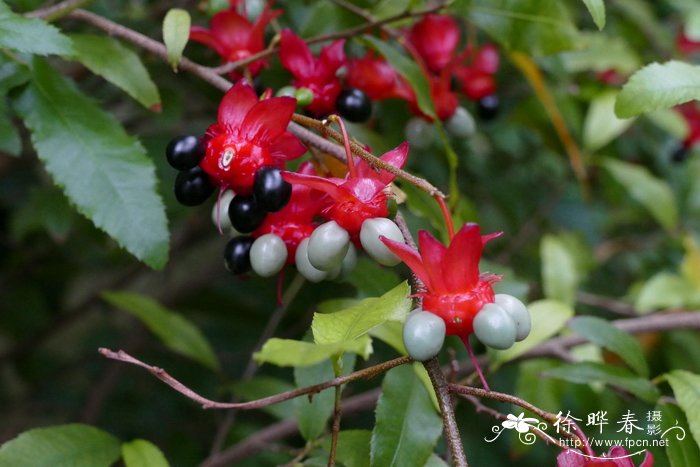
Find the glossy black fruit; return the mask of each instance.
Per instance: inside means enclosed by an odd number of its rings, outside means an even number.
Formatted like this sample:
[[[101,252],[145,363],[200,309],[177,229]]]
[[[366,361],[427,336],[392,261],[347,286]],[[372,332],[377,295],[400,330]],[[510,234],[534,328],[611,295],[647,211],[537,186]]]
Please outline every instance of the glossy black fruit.
[[[253,188],[255,198],[261,208],[267,212],[276,212],[283,208],[288,202],[292,193],[292,186],[282,178],[281,170],[273,166],[263,166],[256,171]]]
[[[242,196],[238,195],[233,198],[229,205],[228,212],[232,225],[238,232],[245,233],[250,233],[259,227],[262,223],[266,215],[266,213],[258,204],[254,196]]]
[[[671,161],[675,163],[681,163],[685,161],[687,159],[688,155],[688,150],[684,145],[680,145],[676,150],[671,153]]]
[[[186,171],[181,171],[176,178],[174,188],[175,196],[178,202],[186,206],[196,206],[201,204],[214,192],[214,188],[208,176],[200,167],[196,166]]]
[[[251,270],[250,252],[254,239],[249,236],[240,236],[232,239],[228,242],[225,248],[224,253],[225,266],[232,274],[242,274]]]
[[[365,122],[371,116],[372,108],[372,104],[370,98],[362,90],[355,88],[349,88],[342,91],[336,99],[336,108],[341,117],[349,121],[358,123]]]
[[[204,149],[200,142],[199,138],[193,135],[180,136],[170,141],[166,149],[166,157],[169,164],[174,168],[182,171],[191,169],[198,165],[204,155]]]
[[[499,97],[495,94],[491,94],[480,99],[477,104],[477,113],[481,119],[486,120],[490,120],[494,118],[498,113],[499,107]]]

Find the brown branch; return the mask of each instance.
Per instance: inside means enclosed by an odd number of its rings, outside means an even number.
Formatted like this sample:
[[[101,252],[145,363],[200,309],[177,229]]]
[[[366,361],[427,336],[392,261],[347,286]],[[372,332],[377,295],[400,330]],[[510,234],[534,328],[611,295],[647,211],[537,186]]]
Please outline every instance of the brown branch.
[[[337,446],[340,429],[340,424],[342,412],[341,393],[341,386],[335,386],[335,393],[333,417],[331,431],[331,442],[328,463],[328,467],[334,467],[336,463],[336,458]]]
[[[116,352],[105,348],[101,348],[97,351],[107,358],[142,367],[173,389],[199,404],[205,409],[230,409],[249,410],[261,408],[305,395],[315,394],[325,389],[338,386],[359,379],[369,379],[392,368],[413,361],[410,357],[404,356],[363,369],[322,383],[277,394],[254,401],[234,403],[213,401],[198,394],[182,383],[168,374],[164,369],[150,365],[120,350]]]
[[[75,10],[82,7],[91,2],[91,0],[65,0],[56,4],[35,10],[26,14],[25,16],[43,19],[50,22],[62,18]]]

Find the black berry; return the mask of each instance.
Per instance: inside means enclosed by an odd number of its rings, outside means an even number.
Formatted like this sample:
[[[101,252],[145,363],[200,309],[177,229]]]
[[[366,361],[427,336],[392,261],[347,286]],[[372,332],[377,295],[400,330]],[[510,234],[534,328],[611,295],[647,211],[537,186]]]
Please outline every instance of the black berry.
[[[177,175],[174,188],[176,198],[178,202],[186,206],[196,206],[201,204],[214,192],[214,188],[208,176],[200,167],[196,166],[188,170],[182,171]]]
[[[250,254],[250,250],[254,240],[251,236],[239,236],[230,240],[226,245],[224,252],[225,267],[233,274],[241,274],[250,271],[251,267]]]
[[[497,114],[499,109],[499,100],[497,94],[491,94],[480,99],[477,104],[477,113],[481,119],[486,120],[490,120],[494,118]]]
[[[174,168],[181,171],[188,170],[198,165],[204,155],[204,149],[198,137],[191,135],[180,136],[170,141],[166,149],[166,155],[168,163]]]
[[[336,100],[336,108],[339,114],[348,121],[359,123],[366,121],[371,116],[372,106],[370,98],[362,90],[355,88],[348,88],[341,92]]]
[[[255,198],[261,208],[268,212],[276,212],[283,208],[288,202],[291,196],[292,190],[292,186],[283,179],[280,169],[273,166],[263,166],[256,171],[253,187]]]
[[[232,225],[238,232],[245,233],[249,233],[253,231],[261,225],[265,217],[266,213],[258,204],[254,196],[244,196],[236,195],[229,205],[228,213]]]
[[[685,161],[688,155],[688,149],[683,145],[681,145],[675,150],[671,153],[671,161],[675,163],[681,163]]]

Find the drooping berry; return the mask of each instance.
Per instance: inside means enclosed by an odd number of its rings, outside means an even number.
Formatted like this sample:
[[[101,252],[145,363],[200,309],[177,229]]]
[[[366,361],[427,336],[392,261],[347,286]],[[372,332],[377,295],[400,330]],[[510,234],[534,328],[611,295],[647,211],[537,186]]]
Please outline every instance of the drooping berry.
[[[309,238],[306,238],[299,244],[295,254],[295,262],[298,272],[306,279],[311,282],[316,283],[320,282],[328,277],[329,273],[316,268],[309,262],[308,253]]]
[[[527,308],[520,300],[513,296],[506,294],[495,294],[495,303],[506,311],[514,321],[516,329],[516,334],[515,341],[523,341],[529,334],[531,329],[531,319]]]
[[[330,271],[340,266],[348,251],[350,243],[350,237],[349,233],[334,221],[329,221],[316,228],[309,239],[308,248],[308,258],[310,263],[317,269],[324,271]]]
[[[258,238],[254,241],[250,250],[250,262],[253,271],[262,277],[271,277],[280,272],[286,263],[288,254],[286,246],[283,240],[278,236],[274,234],[267,234]]]
[[[251,267],[250,252],[254,239],[249,236],[240,236],[232,239],[228,242],[224,250],[224,259],[226,268],[233,274],[241,274],[250,271]]]
[[[229,204],[228,213],[232,226],[238,231],[244,233],[250,233],[259,227],[265,219],[266,212],[259,206],[254,196],[248,196],[236,195]]]
[[[360,233],[360,240],[363,248],[369,256],[379,263],[386,266],[394,266],[401,262],[401,259],[397,256],[380,240],[380,236],[396,242],[404,242],[404,237],[397,225],[389,219],[385,218],[375,218],[365,220],[362,225]]]
[[[276,212],[283,208],[289,202],[292,192],[292,186],[282,178],[281,172],[279,168],[272,166],[265,166],[260,168],[256,171],[253,188],[254,195],[259,206],[264,210],[268,212]]]
[[[176,178],[174,188],[175,196],[178,202],[186,206],[196,206],[201,204],[214,192],[214,187],[211,182],[208,175],[197,166],[188,170],[179,172]]]
[[[444,321],[439,317],[432,313],[417,309],[416,312],[411,313],[404,324],[402,336],[404,344],[409,355],[416,360],[421,361],[427,360],[437,355],[441,349],[443,345],[446,333],[446,327]]]
[[[412,148],[425,149],[429,148],[435,139],[435,130],[433,124],[420,117],[413,117],[406,123],[405,130],[405,135],[407,140],[411,145]]]
[[[474,335],[483,343],[488,346],[496,349],[503,350],[510,348],[514,343],[516,339],[516,324],[510,315],[501,307],[493,303],[487,303],[475,316],[473,322]]]
[[[201,144],[199,138],[193,135],[184,135],[171,140],[166,148],[166,157],[169,164],[174,168],[181,171],[188,170],[198,165],[204,155],[204,148]]]
[[[336,100],[336,108],[340,116],[351,122],[362,123],[370,118],[372,110],[372,104],[370,99],[365,92],[357,88],[346,88],[338,96]]]
[[[462,139],[467,138],[473,135],[476,129],[476,125],[474,120],[470,113],[465,108],[460,106],[450,118],[446,120],[445,125],[446,130],[454,137]]]
[[[497,94],[492,94],[479,99],[477,106],[477,112],[480,118],[484,120],[490,120],[494,118],[497,114],[499,109],[499,100]]]

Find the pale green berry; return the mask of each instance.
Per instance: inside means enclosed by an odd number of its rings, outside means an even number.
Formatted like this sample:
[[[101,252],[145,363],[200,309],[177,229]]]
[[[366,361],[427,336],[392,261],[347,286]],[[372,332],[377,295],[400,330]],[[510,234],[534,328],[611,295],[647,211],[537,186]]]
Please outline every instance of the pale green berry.
[[[422,118],[418,117],[412,117],[407,123],[405,127],[405,135],[412,148],[419,149],[426,149],[430,147],[435,138],[435,130],[432,123],[428,122]]]
[[[280,272],[286,263],[288,255],[287,249],[283,240],[277,235],[271,233],[260,236],[253,243],[250,252],[250,258],[252,270],[262,277],[271,277]]]
[[[316,268],[309,262],[308,255],[308,250],[309,238],[305,238],[299,245],[296,251],[295,258],[295,262],[298,272],[305,278],[311,282],[317,283],[327,278],[329,273],[325,271],[322,271]]]
[[[329,221],[317,227],[309,238],[308,251],[308,258],[311,264],[317,269],[324,271],[330,271],[340,266],[348,251],[350,243],[350,237],[347,231],[341,227],[334,221]]]
[[[445,121],[445,128],[453,137],[463,139],[472,136],[476,130],[476,124],[471,114],[465,108],[460,106],[455,111],[453,115]]]
[[[360,240],[363,248],[369,256],[379,263],[386,266],[394,266],[401,262],[400,258],[395,255],[379,238],[381,236],[393,241],[404,242],[404,237],[397,225],[389,219],[385,218],[366,219],[362,224],[360,235]]]
[[[427,360],[437,355],[443,346],[446,332],[446,327],[444,321],[439,317],[432,313],[423,311],[418,311],[409,315],[403,327],[403,341],[406,349],[409,355],[416,360],[421,361]]]
[[[495,294],[495,304],[501,307],[508,313],[515,323],[516,327],[516,341],[522,341],[528,336],[531,330],[531,319],[527,308],[520,300],[513,296],[506,294]]]
[[[484,344],[495,349],[504,350],[509,348],[514,344],[516,335],[516,327],[515,323],[509,314],[501,307],[492,303],[485,305],[475,316],[473,322],[474,335]]]

